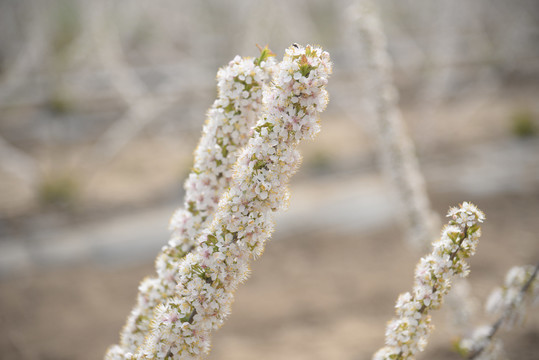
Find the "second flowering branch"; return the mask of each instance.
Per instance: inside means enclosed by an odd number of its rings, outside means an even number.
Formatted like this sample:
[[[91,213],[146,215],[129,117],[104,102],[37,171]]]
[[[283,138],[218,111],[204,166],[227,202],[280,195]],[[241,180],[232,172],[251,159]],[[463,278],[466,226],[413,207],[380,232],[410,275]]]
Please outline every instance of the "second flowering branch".
[[[418,352],[424,350],[432,327],[429,312],[438,308],[442,305],[444,296],[450,291],[452,277],[458,275],[464,278],[469,272],[465,259],[475,254],[476,249],[481,232],[480,224],[484,221],[485,216],[476,206],[470,203],[465,202],[458,207],[449,210],[448,215],[451,219],[444,228],[440,239],[434,243],[432,252],[421,259],[416,268],[413,291],[401,294],[398,299],[396,306],[397,317],[388,323],[386,331],[386,346],[382,348],[372,358],[376,360],[387,359],[413,359]]]

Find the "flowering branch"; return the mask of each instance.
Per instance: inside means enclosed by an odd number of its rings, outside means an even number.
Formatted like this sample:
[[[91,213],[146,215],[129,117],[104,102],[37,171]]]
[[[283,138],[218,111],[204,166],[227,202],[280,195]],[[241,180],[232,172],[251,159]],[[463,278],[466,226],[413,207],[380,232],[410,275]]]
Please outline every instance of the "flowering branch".
[[[389,322],[386,329],[386,345],[373,355],[374,360],[389,359],[413,359],[418,352],[423,351],[427,343],[428,336],[432,328],[429,312],[442,306],[444,296],[448,293],[451,287],[451,277],[457,275],[464,277],[469,273],[468,265],[464,260],[474,254],[481,232],[480,224],[485,218],[483,213],[473,204],[465,202],[459,207],[450,209],[447,216],[452,218],[444,228],[440,239],[433,243],[433,250],[430,254],[420,260],[416,268],[413,292],[401,294],[396,302],[396,311],[397,317]]]
[[[275,64],[270,50],[266,46],[258,58],[242,58],[238,56],[225,67],[219,70],[217,75],[218,97],[208,112],[207,119],[199,144],[196,150],[193,170],[184,184],[185,192],[184,208],[177,209],[171,220],[170,225],[172,236],[168,244],[159,255],[156,262],[157,277],[144,279],[140,285],[137,304],[132,311],[121,334],[121,344],[110,348],[107,355],[108,358],[122,357],[124,352],[134,352],[147,336],[151,318],[155,307],[175,295],[175,276],[181,259],[196,246],[196,239],[211,220],[221,195],[229,186],[232,173],[232,167],[236,160],[239,152],[246,144],[252,127],[262,106],[262,86],[269,80]]]
[[[135,354],[126,354],[129,359],[187,359],[198,358],[209,351],[211,331],[220,327],[229,312],[236,287],[247,278],[250,261],[262,253],[266,241],[273,231],[272,212],[286,207],[288,199],[287,183],[299,165],[300,156],[296,149],[301,140],[313,136],[319,131],[318,114],[325,109],[328,100],[325,88],[331,68],[328,53],[310,46],[304,48],[295,44],[288,49],[271,86],[264,94],[265,108],[254,129],[252,137],[238,160],[230,189],[222,197],[216,214],[211,224],[198,239],[199,245],[179,263],[177,297],[157,307],[150,334],[144,343]]]
[[[495,359],[502,350],[502,343],[494,337],[502,326],[511,327],[522,320],[526,311],[526,295],[531,296],[531,302],[534,303],[539,300],[539,281],[537,277],[539,270],[539,262],[535,267],[531,266],[515,266],[507,273],[504,287],[495,289],[491,294],[487,302],[487,312],[502,314],[493,325],[478,327],[470,339],[462,340],[458,346],[459,352],[467,359],[472,359],[476,360],[483,359]]]
[[[429,249],[431,242],[437,239],[440,220],[438,215],[431,207],[425,184],[425,179],[420,169],[413,142],[406,130],[406,125],[398,104],[398,89],[394,86],[392,60],[387,47],[387,39],[378,11],[371,0],[360,0],[352,6],[350,13],[352,15],[351,24],[361,37],[371,70],[367,79],[371,88],[369,92],[369,103],[372,107],[372,116],[378,137],[378,151],[384,172],[395,190],[401,207],[402,221],[405,226],[408,243],[420,251]],[[471,295],[470,286],[465,279],[460,279],[453,284],[453,290],[446,299],[447,306],[450,310],[449,317],[451,321],[461,333],[470,327],[470,317],[475,309],[475,300]]]

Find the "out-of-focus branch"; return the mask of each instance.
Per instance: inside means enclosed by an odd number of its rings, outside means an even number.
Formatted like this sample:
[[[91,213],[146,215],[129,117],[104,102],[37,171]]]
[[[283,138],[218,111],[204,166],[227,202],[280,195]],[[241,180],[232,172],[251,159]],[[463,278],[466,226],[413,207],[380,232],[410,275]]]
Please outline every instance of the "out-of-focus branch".
[[[12,174],[24,182],[26,185],[31,186],[35,185],[39,176],[39,169],[36,160],[10,144],[0,136],[0,166],[6,171]]]
[[[392,62],[388,54],[386,37],[379,18],[372,3],[365,1],[361,1],[351,10],[353,18],[351,24],[363,40],[371,69],[370,78],[371,92],[372,115],[379,140],[379,152],[383,168],[389,178],[398,195],[403,212],[407,230],[407,237],[414,246],[426,249],[437,236],[438,232],[437,215],[432,211],[425,186],[425,181],[419,167],[418,161],[415,155],[414,144],[406,132],[406,128],[398,104],[398,92],[394,85],[392,75]]]
[[[167,98],[155,98],[141,79],[130,68],[125,59],[117,28],[106,16],[108,12],[106,6],[100,11],[96,11],[95,6],[90,21],[97,53],[101,62],[109,74],[111,83],[128,107],[126,113],[112,124],[101,136],[94,145],[90,155],[90,158],[94,165],[103,164],[113,159],[143,128],[154,120],[160,114],[167,110],[174,101],[175,97]]]
[[[494,291],[491,297],[495,299],[494,303],[502,303],[502,306],[494,306],[501,309],[501,314],[495,322],[490,326],[484,326],[477,329],[472,338],[463,340],[459,345],[468,360],[491,359],[498,358],[499,353],[504,350],[500,341],[495,339],[499,330],[504,326],[511,326],[515,320],[521,318],[525,312],[525,301],[528,293],[533,287],[532,303],[539,296],[537,278],[539,271],[539,262],[535,267],[531,266],[527,267],[514,267],[508,272],[505,283],[505,290],[500,290]],[[515,289],[515,285],[520,285]],[[489,299],[489,303],[493,300]]]
[[[45,30],[44,22],[48,18],[37,14],[42,10],[38,3],[33,4],[36,8],[32,7],[33,11],[29,25],[27,39],[23,43],[22,48],[16,56],[14,61],[4,72],[5,76],[0,79],[0,105],[7,102],[11,94],[25,82],[30,74],[32,69],[43,59],[46,50],[47,38],[47,33]]]

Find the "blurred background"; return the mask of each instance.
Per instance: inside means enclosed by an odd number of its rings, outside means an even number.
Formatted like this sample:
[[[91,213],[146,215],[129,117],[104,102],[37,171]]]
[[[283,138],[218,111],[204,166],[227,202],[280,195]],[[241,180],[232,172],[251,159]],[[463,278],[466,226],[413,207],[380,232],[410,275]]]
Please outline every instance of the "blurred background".
[[[334,72],[329,85],[330,105],[322,117],[322,131],[316,140],[303,146],[304,162],[293,181],[289,212],[277,218],[276,231],[263,256],[253,264],[252,278],[239,290],[230,320],[215,335],[211,359],[366,359],[383,344],[385,322],[393,316],[393,305],[399,293],[411,289],[417,254],[405,244],[393,191],[379,170],[372,121],[367,110],[374,95],[368,92],[369,66],[361,39],[348,17],[351,0],[248,1],[122,0],[1,0],[0,5],[0,359],[101,359],[107,346],[118,341],[118,333],[135,301],[138,282],[153,271],[153,258],[168,239],[167,222],[174,209],[182,204],[182,186],[208,109],[216,96],[215,73],[236,55],[257,56],[256,44],[269,45],[279,60],[290,43],[319,44],[333,56]],[[448,208],[466,200],[476,203],[488,216],[470,279],[480,315],[485,298],[512,265],[537,264],[539,249],[539,3],[535,0],[377,0],[394,66],[394,76],[408,133],[413,138],[434,210],[443,217]],[[512,359],[534,359],[539,349],[539,316],[532,314],[525,326],[503,336]],[[449,326],[442,309],[433,317],[437,330],[424,358],[459,359],[450,349],[457,332]],[[478,316],[477,322],[494,320]]]

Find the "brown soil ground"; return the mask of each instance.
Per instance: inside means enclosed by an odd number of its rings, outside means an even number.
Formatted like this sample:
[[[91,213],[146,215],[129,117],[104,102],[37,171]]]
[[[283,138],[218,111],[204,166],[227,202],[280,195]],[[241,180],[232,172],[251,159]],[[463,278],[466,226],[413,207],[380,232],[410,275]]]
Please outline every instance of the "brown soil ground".
[[[391,226],[383,230],[359,234],[343,234],[333,227],[315,233],[307,231],[298,237],[272,239],[262,257],[253,264],[251,278],[238,290],[232,313],[225,325],[214,335],[211,359],[368,359],[375,350],[382,346],[385,322],[392,317],[394,302],[398,294],[411,288],[414,265],[419,257],[406,247],[397,229]],[[64,269],[34,271],[0,281],[0,353],[2,359],[100,359],[107,346],[118,340],[118,333],[134,301],[137,284],[144,276],[152,273],[152,263],[127,268],[107,268],[84,264]],[[537,192],[525,195],[498,195],[494,197],[474,199],[488,215],[477,256],[471,261],[472,272],[470,278],[475,295],[483,300],[493,286],[500,284],[505,273],[512,265],[532,263],[539,259],[538,222],[539,196]],[[539,335],[539,314],[531,308],[526,324],[510,332],[501,333],[511,359],[528,360],[537,359]],[[456,333],[447,324],[447,314],[443,309],[434,314],[435,330],[427,351],[419,358],[447,360],[460,358],[450,349]],[[436,211],[445,212],[447,204],[453,203],[461,194],[434,195]]]

